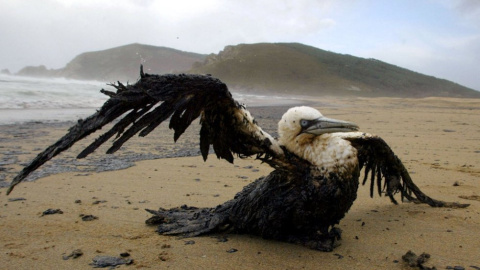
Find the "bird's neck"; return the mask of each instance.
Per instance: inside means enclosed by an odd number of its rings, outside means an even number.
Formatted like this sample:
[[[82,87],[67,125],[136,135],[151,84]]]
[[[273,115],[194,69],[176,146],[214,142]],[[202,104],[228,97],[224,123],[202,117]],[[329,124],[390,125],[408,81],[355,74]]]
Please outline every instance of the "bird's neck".
[[[298,136],[293,140],[289,140],[288,142],[282,142],[285,147],[290,151],[294,153],[298,156],[308,161],[313,165],[323,170],[327,173],[333,170],[337,170],[341,168],[359,165],[358,164],[356,148],[352,147],[349,141],[343,139],[335,133],[331,133],[329,134],[325,134],[318,136],[307,134],[302,134]]]

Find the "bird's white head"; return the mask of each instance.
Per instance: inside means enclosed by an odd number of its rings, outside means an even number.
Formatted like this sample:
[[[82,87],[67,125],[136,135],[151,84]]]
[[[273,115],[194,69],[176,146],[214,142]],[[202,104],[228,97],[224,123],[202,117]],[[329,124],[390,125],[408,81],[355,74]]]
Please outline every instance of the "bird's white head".
[[[324,116],[317,110],[313,108],[305,106],[291,108],[284,114],[278,124],[279,141],[281,145],[287,146],[287,149],[306,144],[311,142],[315,137],[326,133],[358,131],[358,126],[354,123],[328,118]]]

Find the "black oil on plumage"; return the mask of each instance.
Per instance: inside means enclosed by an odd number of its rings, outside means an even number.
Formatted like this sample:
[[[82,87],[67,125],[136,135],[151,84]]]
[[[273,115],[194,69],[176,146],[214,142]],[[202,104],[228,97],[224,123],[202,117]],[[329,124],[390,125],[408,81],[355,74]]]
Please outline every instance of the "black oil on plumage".
[[[365,133],[353,133],[340,138],[343,142],[348,141],[347,146],[355,150],[354,162],[344,169],[342,163],[335,164],[343,173],[323,170],[323,166],[299,156],[261,129],[247,110],[233,99],[225,84],[211,76],[195,75],[156,75],[144,74],[142,70],[140,80],[132,85],[114,84],[117,93],[101,90],[111,98],[96,113],[73,126],[65,136],[42,152],[13,179],[7,194],[30,173],[55,156],[112,121],[118,119],[114,125],[79,154],[78,158],[85,157],[114,136],[113,146],[106,153],[113,153],[134,135],[145,136],[170,117],[169,127],[174,130],[174,141],[178,139],[195,119],[200,118],[200,148],[202,156],[206,161],[211,145],[218,158],[233,162],[234,154],[240,157],[254,156],[275,169],[269,176],[263,177],[248,185],[231,200],[214,208],[198,208],[185,206],[169,209],[147,210],[154,215],[147,223],[158,224],[158,233],[169,235],[193,236],[228,229],[235,232],[254,234],[267,238],[301,244],[314,249],[329,251],[333,249],[341,232],[334,228],[350,208],[356,198],[361,167],[365,167],[364,183],[368,180],[367,176],[370,172],[371,196],[376,183],[379,194],[384,190],[393,202],[397,203],[393,195],[398,192],[409,200],[428,204],[432,206],[463,207],[467,206],[434,200],[422,193],[410,178],[406,169],[398,158],[381,138]],[[313,140],[314,136],[310,136],[307,140]],[[341,125],[340,130],[346,129]]]

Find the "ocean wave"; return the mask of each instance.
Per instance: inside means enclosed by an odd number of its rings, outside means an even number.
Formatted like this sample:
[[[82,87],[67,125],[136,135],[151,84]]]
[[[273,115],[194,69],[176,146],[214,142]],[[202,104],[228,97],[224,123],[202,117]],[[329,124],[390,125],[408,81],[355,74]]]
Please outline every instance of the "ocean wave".
[[[44,109],[67,108],[84,108],[99,107],[106,101],[108,97],[100,93],[101,88],[108,89],[112,87],[104,83],[93,81],[82,81],[63,79],[34,78],[26,77],[2,75],[0,78],[0,109]]]
[[[74,120],[80,117],[86,117],[102,106],[109,97],[99,92],[102,89],[113,91],[116,89],[106,83],[95,81],[83,81],[60,78],[36,78],[6,75],[0,74],[0,110],[2,111],[0,117],[0,124],[25,122],[28,121],[57,121]],[[244,103],[250,107],[295,104],[303,102],[296,97],[288,96],[265,95],[239,92],[232,92],[235,99],[241,103]]]

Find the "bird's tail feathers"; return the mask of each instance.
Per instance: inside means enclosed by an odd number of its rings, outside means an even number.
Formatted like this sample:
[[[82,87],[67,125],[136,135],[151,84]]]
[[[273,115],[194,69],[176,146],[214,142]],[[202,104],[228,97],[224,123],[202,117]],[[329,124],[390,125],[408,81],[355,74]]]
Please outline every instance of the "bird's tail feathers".
[[[157,225],[157,233],[164,235],[177,235],[181,237],[192,237],[228,228],[228,218],[227,211],[222,211],[219,207],[215,208],[200,208],[183,205],[182,206],[166,210],[162,208],[158,210],[145,209],[148,212],[154,215],[146,221],[146,224],[151,225]]]

